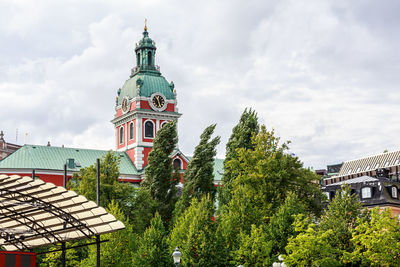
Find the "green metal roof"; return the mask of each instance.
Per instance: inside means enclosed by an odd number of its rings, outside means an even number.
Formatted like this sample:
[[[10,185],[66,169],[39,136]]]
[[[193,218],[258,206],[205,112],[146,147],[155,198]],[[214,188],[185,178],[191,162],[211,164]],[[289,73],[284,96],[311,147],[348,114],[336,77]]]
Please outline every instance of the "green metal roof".
[[[68,159],[74,159],[75,163],[78,163],[82,166],[73,168],[67,168],[71,171],[79,171],[80,168],[88,167],[96,163],[96,159],[102,157],[109,152],[105,150],[99,150],[76,148],[72,148],[48,146],[29,145],[25,145],[1,161],[0,162],[0,168],[7,169],[39,169],[58,170],[62,170],[64,165]],[[133,175],[140,174],[125,152],[115,152],[121,159],[119,169],[120,173]]]
[[[140,90],[140,96],[146,97],[150,97],[154,93],[161,93],[168,99],[174,99],[173,86],[169,83],[167,81],[163,76],[150,74],[139,73],[127,80],[121,89],[118,99],[117,105],[121,105],[123,98],[127,96],[131,99],[137,96],[137,83],[142,83]]]

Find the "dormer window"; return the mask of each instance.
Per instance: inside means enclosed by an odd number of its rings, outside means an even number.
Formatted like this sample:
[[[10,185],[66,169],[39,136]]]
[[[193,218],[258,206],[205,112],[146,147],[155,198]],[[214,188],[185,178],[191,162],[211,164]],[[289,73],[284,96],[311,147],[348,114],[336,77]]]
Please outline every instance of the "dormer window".
[[[359,172],[361,169],[361,167],[358,167],[356,172]]]
[[[137,53],[137,66],[141,65],[140,64],[140,53]]]
[[[375,169],[378,169],[379,168],[379,164],[378,162],[375,166]]]
[[[398,191],[396,190],[398,190],[396,186],[392,186],[391,188],[391,192],[392,198],[396,198],[397,200],[398,196]]]
[[[352,170],[353,169],[349,169],[347,174],[350,174]]]
[[[389,166],[389,161],[386,161],[385,166],[385,167]]]
[[[365,170],[367,171],[370,170],[370,165],[368,165]]]
[[[371,188],[372,187],[363,187],[361,190],[361,196],[363,199],[370,198],[372,197]]]

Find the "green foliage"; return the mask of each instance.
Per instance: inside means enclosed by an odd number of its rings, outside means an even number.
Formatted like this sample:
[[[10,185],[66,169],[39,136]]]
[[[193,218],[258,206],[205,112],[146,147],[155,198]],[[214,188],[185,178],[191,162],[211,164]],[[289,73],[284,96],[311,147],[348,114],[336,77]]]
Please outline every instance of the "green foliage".
[[[123,210],[123,212],[129,216],[132,209],[132,203],[134,200],[135,192],[135,188],[125,183],[121,183],[117,180],[120,175],[119,170],[120,158],[111,151],[110,151],[100,159],[100,206],[107,207],[113,200],[118,202],[119,207]],[[74,178],[70,180],[68,185],[70,189],[84,196],[88,199],[96,202],[96,164],[81,169],[78,174],[74,176]]]
[[[148,164],[145,170],[145,179],[140,186],[149,191],[156,204],[156,208],[164,222],[171,220],[173,210],[177,199],[176,192],[176,186],[179,181],[173,179],[173,170],[171,154],[175,148],[178,140],[177,133],[176,120],[168,123],[159,130],[153,142],[153,147],[148,157]]]
[[[319,226],[321,231],[326,231],[331,229],[333,231],[334,235],[331,241],[332,246],[336,247],[343,251],[352,251],[352,243],[349,241],[352,237],[352,232],[356,225],[357,218],[361,217],[361,204],[358,200],[355,194],[351,195],[349,186],[343,186],[337,193],[335,197],[329,205],[328,208],[321,218]]]
[[[141,187],[136,190],[134,201],[132,203],[132,207],[129,213],[129,220],[132,226],[134,232],[138,234],[142,234],[150,224],[152,218],[155,213],[157,207],[157,203],[152,197],[150,191],[145,188]]]
[[[295,237],[290,238],[286,250],[288,254],[285,258],[284,262],[289,266],[342,266],[341,262],[338,259],[341,253],[337,248],[331,245],[331,240],[335,237],[332,229],[325,231],[319,231],[314,223],[311,222],[310,218],[306,217],[302,214],[296,216],[295,224],[295,230],[301,233]]]
[[[204,196],[200,202],[198,202],[197,198],[193,198],[192,203],[176,221],[170,235],[170,252],[172,253],[177,246],[182,254],[181,263],[182,261],[183,266],[216,266],[219,260],[219,249],[217,249],[215,232],[216,228],[215,224],[212,219],[214,212],[214,206],[212,201],[209,196]]]
[[[287,143],[279,145],[279,138],[275,137],[274,132],[268,132],[263,125],[258,133],[252,140],[254,148],[250,149],[241,148],[237,149],[238,157],[232,159],[226,163],[232,170],[236,170],[238,175],[232,183],[232,194],[230,202],[221,208],[218,231],[220,235],[224,238],[228,251],[234,253],[239,247],[239,242],[238,233],[250,235],[251,230],[253,226],[258,227],[262,225],[268,225],[271,218],[288,196],[293,195],[297,200],[301,200],[304,204],[305,209],[318,213],[320,209],[317,203],[316,196],[322,196],[318,185],[311,182],[317,178],[308,171],[302,168],[302,164],[297,158],[284,153],[287,149]],[[290,233],[290,227],[285,227],[280,234],[286,238]],[[287,240],[282,240],[280,244],[275,244],[274,251],[280,249]],[[271,236],[278,235],[278,233],[271,231]]]
[[[157,212],[155,216],[151,221],[151,225],[144,233],[139,243],[140,244],[137,250],[134,254],[133,259],[133,266],[173,266],[172,258],[169,252],[168,247],[167,238],[167,234],[160,216]]]
[[[357,224],[356,223],[366,220],[367,216],[361,213],[361,205],[354,194],[350,195],[350,187],[345,186],[338,192],[321,218],[317,228],[310,218],[305,218],[304,215],[298,217],[295,223],[295,230],[300,233],[295,237],[290,238],[286,248],[287,254],[285,261],[288,265],[309,266],[341,266],[349,263],[348,254],[352,252],[354,247],[351,241],[353,231]]]
[[[113,214],[116,218],[124,223],[126,229],[115,232],[103,235],[101,235],[101,240],[110,240],[101,244],[101,258],[100,258],[102,266],[131,266],[132,253],[136,250],[137,244],[136,245],[137,235],[133,233],[132,227],[119,207],[117,202],[113,201],[112,200],[107,210],[111,214]],[[79,266],[96,266],[96,259],[97,255],[96,250],[96,245],[90,245],[88,257],[81,262]]]
[[[213,201],[215,197],[216,191],[214,184],[214,159],[216,155],[216,147],[220,141],[220,137],[218,136],[211,140],[210,140],[216,126],[215,124],[214,124],[207,127],[200,136],[200,142],[196,147],[192,158],[188,165],[184,175],[184,186],[182,196],[176,204],[175,212],[175,216],[179,216],[190,204],[192,198],[196,198],[200,201],[201,198],[206,195],[210,195]]]
[[[224,186],[220,188],[219,195],[219,200],[220,206],[226,205],[230,201],[231,195],[232,184],[233,180],[237,177],[239,170],[233,168],[227,163],[233,159],[237,159],[238,155],[237,149],[241,148],[248,149],[254,149],[254,145],[252,141],[252,136],[258,134],[260,126],[259,127],[257,114],[254,110],[246,108],[242,114],[240,119],[237,125],[232,129],[232,133],[226,145],[226,154],[224,162],[224,174],[222,179]]]
[[[251,227],[250,235],[243,232],[240,233],[238,238],[240,245],[238,249],[234,253],[234,261],[230,262],[236,266],[241,264],[247,266],[271,266],[270,253],[271,255],[272,242],[268,239],[266,234],[262,226],[257,227],[253,224]]]
[[[358,225],[353,233],[352,239],[355,249],[350,254],[350,261],[353,262],[360,263],[364,266],[400,266],[400,226],[397,218],[393,218],[392,215],[391,209],[384,209],[381,213],[378,206],[371,211],[371,220],[366,220],[358,218]]]
[[[289,194],[284,203],[272,217],[267,227],[267,238],[271,243],[271,256],[273,256],[275,261],[279,255],[286,253],[285,248],[287,244],[290,237],[294,237],[297,233],[293,224],[295,220],[295,216],[299,214],[307,214],[306,207],[303,202],[298,199],[295,195]]]
[[[78,266],[80,260],[83,256],[81,255],[80,254],[80,250],[74,249],[67,249],[74,246],[78,244],[79,243],[73,242],[66,242],[66,266],[69,267],[73,267]],[[48,267],[57,266],[62,266],[61,256],[62,252],[61,251],[57,251],[57,252],[45,254],[45,257],[43,258],[40,266]],[[61,248],[61,246],[52,246],[49,250],[49,251],[53,251]],[[85,254],[84,256],[87,256],[86,252]]]

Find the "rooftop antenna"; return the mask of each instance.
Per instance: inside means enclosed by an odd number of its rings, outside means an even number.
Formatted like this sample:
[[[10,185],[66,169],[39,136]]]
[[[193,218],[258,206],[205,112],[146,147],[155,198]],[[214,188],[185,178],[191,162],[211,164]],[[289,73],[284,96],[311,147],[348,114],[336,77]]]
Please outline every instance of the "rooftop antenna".
[[[26,131],[24,134],[24,146],[26,143],[26,138],[28,134]]]

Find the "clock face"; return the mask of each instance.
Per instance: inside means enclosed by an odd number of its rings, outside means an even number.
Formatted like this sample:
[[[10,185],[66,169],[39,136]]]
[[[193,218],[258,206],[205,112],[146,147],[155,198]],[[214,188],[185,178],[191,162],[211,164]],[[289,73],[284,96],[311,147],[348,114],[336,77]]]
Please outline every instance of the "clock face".
[[[164,96],[158,95],[154,95],[152,99],[152,102],[155,108],[160,109],[165,105],[165,101],[163,97]]]
[[[122,110],[123,112],[127,112],[129,109],[129,100],[126,98],[124,98],[122,102]]]

